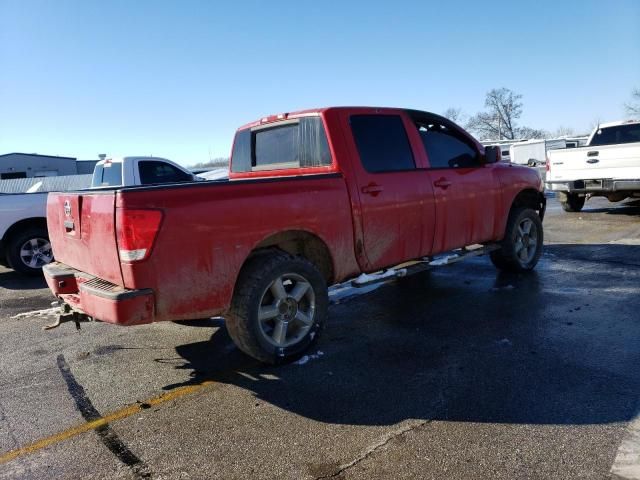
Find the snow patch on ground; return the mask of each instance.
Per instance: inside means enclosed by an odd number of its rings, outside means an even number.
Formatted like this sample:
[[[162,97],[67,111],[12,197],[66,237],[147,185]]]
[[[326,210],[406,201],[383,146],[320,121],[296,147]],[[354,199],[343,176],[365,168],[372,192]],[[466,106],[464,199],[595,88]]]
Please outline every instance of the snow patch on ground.
[[[329,296],[332,304],[338,304],[347,299],[352,297],[356,297],[368,293],[381,287],[384,283],[376,283],[363,287],[358,288],[351,286],[350,282],[339,284],[329,289]]]
[[[395,269],[390,269],[381,273],[373,274],[369,274],[363,273],[353,280],[353,283],[358,284],[364,284],[373,281],[378,281],[387,278],[399,276],[403,276],[403,274],[406,274],[406,269],[394,270]]]
[[[450,256],[441,257],[434,260],[430,262],[429,263],[430,266],[439,266],[448,264],[451,260],[457,259],[460,256],[456,255],[448,255]]]
[[[389,269],[383,272],[370,274],[363,273],[353,280],[352,279],[352,283],[357,285],[364,284],[375,281],[379,281],[385,279],[395,277],[402,277],[406,275],[407,269]]]
[[[295,362],[294,363],[294,364],[299,365],[303,365],[307,363],[311,360],[315,360],[318,359],[324,355],[324,352],[318,350],[316,354],[305,355]]]

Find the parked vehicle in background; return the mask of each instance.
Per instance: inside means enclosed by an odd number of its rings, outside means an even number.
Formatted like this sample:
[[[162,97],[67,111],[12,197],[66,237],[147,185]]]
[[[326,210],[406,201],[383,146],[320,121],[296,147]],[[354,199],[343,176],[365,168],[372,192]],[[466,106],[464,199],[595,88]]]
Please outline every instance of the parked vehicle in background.
[[[46,217],[47,192],[92,187],[108,187],[130,185],[147,185],[171,182],[179,182],[203,180],[168,159],[152,157],[123,157],[125,158],[103,160],[97,163],[91,177],[81,175],[15,179],[0,181],[7,184],[6,191],[17,192],[16,188],[22,187],[26,189],[25,193],[0,194],[0,264],[11,268],[20,273],[32,275],[40,274],[43,266],[53,260],[53,254],[48,235]],[[1,185],[1,191],[6,185]]]
[[[567,148],[567,143],[565,139],[533,139],[516,143],[510,146],[510,161],[515,164],[522,165],[526,165],[532,167],[546,164],[546,154],[548,150],[561,149]]]
[[[40,274],[42,266],[53,259],[48,237],[46,221],[46,199],[48,191],[75,190],[90,187],[92,175],[69,175],[67,176],[32,177],[0,180],[0,264],[24,274]]]
[[[197,176],[202,178],[206,180],[227,180],[229,177],[229,167],[223,168],[218,168],[205,171],[197,174]]]
[[[640,197],[640,121],[620,121],[598,125],[591,134],[586,147],[563,150],[553,150],[548,152],[546,181],[545,185],[547,189],[557,192],[564,211],[576,212],[582,209],[587,198],[591,196],[604,196],[614,203],[629,197]]]
[[[47,231],[46,216],[46,203],[47,193],[26,193],[24,194],[0,194],[0,264],[4,265],[24,274],[39,274],[43,266],[53,260],[53,255]]]
[[[163,183],[169,183],[188,182],[200,180],[198,176],[177,164],[167,159],[158,157],[130,156],[102,160],[97,163],[94,169],[92,183],[92,188],[158,184]]]
[[[523,140],[487,140],[481,142],[485,147],[489,146],[494,147],[499,147],[501,154],[501,161],[506,162],[511,162],[510,151],[510,147],[514,144]]]
[[[161,321],[225,316],[230,335],[241,350],[259,360],[272,363],[296,358],[316,341],[328,314],[328,285],[388,268],[380,277],[406,273],[408,268],[394,269],[398,264],[431,265],[432,255],[480,244],[475,251],[457,250],[460,256],[489,252],[497,268],[523,273],[534,268],[541,254],[545,203],[541,180],[534,170],[498,162],[498,149],[484,147],[450,120],[426,112],[387,108],[344,107],[329,108],[269,116],[240,128],[235,136],[228,182],[209,182],[130,187],[49,194],[47,216],[56,261],[44,267],[47,283],[66,311],[75,312],[73,319],[89,317],[123,326]],[[367,284],[369,275],[358,279]]]

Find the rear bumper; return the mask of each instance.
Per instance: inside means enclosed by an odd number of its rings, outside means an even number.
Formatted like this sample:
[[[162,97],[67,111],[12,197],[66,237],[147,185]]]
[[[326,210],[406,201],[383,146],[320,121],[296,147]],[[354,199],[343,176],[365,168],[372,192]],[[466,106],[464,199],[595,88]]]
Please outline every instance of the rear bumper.
[[[547,190],[556,191],[582,193],[596,193],[600,192],[605,193],[607,192],[640,191],[640,179],[591,179],[587,180],[562,181],[556,182],[546,182],[545,187]]]
[[[61,299],[73,309],[101,321],[122,325],[136,325],[154,322],[155,316],[155,300],[153,291],[149,289],[130,290],[72,268],[58,262],[53,262],[43,267],[43,271],[47,284],[55,296]]]

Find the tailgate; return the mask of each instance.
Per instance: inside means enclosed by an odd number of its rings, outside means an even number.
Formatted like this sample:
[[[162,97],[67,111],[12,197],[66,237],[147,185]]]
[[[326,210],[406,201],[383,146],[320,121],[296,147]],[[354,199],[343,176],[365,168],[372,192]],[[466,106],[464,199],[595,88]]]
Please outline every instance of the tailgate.
[[[596,179],[635,179],[640,178],[640,143],[585,147],[577,149],[565,150],[554,150],[548,152],[550,165],[550,169],[547,181],[581,180]]]
[[[123,285],[115,233],[115,191],[95,193],[50,193],[47,202],[47,220],[50,239],[56,260],[71,267],[119,285]]]

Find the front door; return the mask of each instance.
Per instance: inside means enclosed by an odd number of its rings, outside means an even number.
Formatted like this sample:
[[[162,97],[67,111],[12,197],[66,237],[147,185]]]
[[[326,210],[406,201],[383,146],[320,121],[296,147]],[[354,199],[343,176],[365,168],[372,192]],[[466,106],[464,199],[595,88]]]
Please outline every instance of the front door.
[[[433,185],[436,204],[436,222],[433,252],[437,253],[465,246],[493,240],[499,218],[497,209],[500,204],[501,190],[494,164],[482,164],[479,149],[468,136],[452,126],[436,120],[423,119],[415,122],[415,127],[420,135],[426,152],[429,165],[426,171],[426,180]]]

